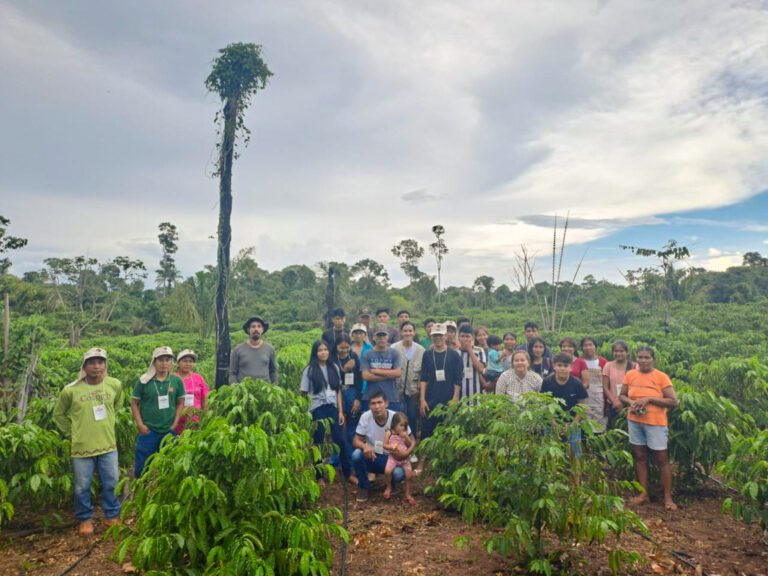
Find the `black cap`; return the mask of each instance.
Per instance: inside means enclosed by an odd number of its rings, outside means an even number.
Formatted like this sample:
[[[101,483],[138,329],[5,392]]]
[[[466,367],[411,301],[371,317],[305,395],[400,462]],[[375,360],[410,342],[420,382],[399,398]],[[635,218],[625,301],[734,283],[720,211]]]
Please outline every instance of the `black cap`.
[[[263,333],[267,332],[269,328],[269,323],[260,316],[256,315],[249,318],[243,325],[243,330],[248,335],[250,326],[254,321],[258,321],[263,327]]]

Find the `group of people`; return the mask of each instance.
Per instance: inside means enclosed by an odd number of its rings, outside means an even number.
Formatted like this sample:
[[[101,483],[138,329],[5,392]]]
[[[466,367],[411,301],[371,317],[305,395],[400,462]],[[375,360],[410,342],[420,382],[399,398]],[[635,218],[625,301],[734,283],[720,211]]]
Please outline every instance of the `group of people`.
[[[423,325],[426,335],[421,341],[407,311],[398,312],[398,328],[389,325],[389,308],[377,308],[375,325],[369,308],[361,308],[356,322],[347,330],[344,309],[333,310],[332,326],[312,345],[309,362],[301,375],[300,391],[309,397],[309,410],[317,424],[313,441],[322,445],[328,432],[338,448],[338,458],[344,477],[358,485],[357,501],[367,502],[372,475],[385,474],[384,499],[390,499],[395,482],[404,481],[404,499],[415,505],[411,490],[417,442],[432,435],[441,419],[432,415],[436,408],[473,395],[495,393],[518,399],[527,392],[549,393],[563,402],[565,412],[577,421],[581,413],[573,408],[582,403],[598,431],[612,427],[619,411],[628,408],[629,436],[635,454],[637,479],[646,490],[633,500],[637,505],[647,501],[648,457],[652,452],[660,468],[666,509],[676,509],[671,492],[671,470],[667,454],[667,411],[678,404],[669,377],[654,367],[654,351],[648,347],[637,348],[633,363],[626,342],[613,342],[611,362],[598,355],[594,338],[562,338],[556,355],[540,337],[534,322],[525,323],[525,341],[520,344],[512,331],[498,338],[483,327],[473,329],[468,318],[438,322],[428,318]],[[74,479],[75,514],[82,536],[94,534],[90,485],[95,471],[101,482],[101,501],[107,526],[118,522],[121,504],[115,493],[119,477],[115,425],[116,415],[124,400],[121,383],[107,374],[107,352],[100,347],[86,351],[78,378],[60,392],[53,419],[64,435],[70,436]],[[165,436],[179,433],[197,420],[196,410],[205,410],[209,389],[203,377],[194,371],[197,355],[189,348],[175,356],[167,345],[154,349],[149,366],[134,386],[129,404],[138,430],[133,477],[140,478],[149,457],[158,451]],[[263,337],[270,323],[255,315],[242,324],[248,340],[236,347],[231,356],[230,382],[235,385],[247,377],[279,383],[275,350]],[[580,458],[581,431],[577,426],[568,441],[573,458]],[[324,480],[318,466],[318,482]]]
[[[107,352],[102,348],[91,348],[84,355],[78,378],[63,388],[57,400],[53,415],[54,422],[63,433],[71,438],[71,455],[73,468],[75,515],[79,522],[79,533],[85,537],[94,534],[93,517],[94,509],[91,498],[91,483],[94,472],[98,473],[101,486],[100,498],[107,527],[116,524],[119,520],[121,505],[116,490],[119,478],[118,459],[115,425],[118,412],[123,405],[123,391],[121,382],[107,374]],[[135,450],[134,477],[140,477],[148,458],[159,450],[163,438],[170,434],[178,434],[198,419],[197,411],[184,408],[206,409],[209,388],[202,376],[194,371],[197,355],[193,350],[184,350],[176,356],[176,368],[174,373],[174,356],[171,348],[164,346],[154,349],[148,369],[138,378],[130,398],[131,411],[137,427],[137,438]]]
[[[301,391],[312,396],[311,412],[316,421],[331,421],[331,435],[339,450],[343,475],[359,485],[358,501],[368,500],[369,473],[386,473],[385,499],[390,497],[393,480],[405,479],[405,500],[413,502],[409,480],[415,472],[410,465],[418,460],[411,454],[418,441],[430,437],[441,419],[432,415],[436,407],[479,394],[503,394],[517,400],[527,392],[548,393],[562,402],[565,413],[576,423],[585,413],[597,434],[614,427],[617,415],[626,408],[630,441],[634,452],[638,482],[646,489],[632,501],[638,505],[648,501],[648,457],[652,452],[660,469],[666,509],[677,509],[671,494],[672,475],[667,452],[667,411],[678,405],[670,377],[655,368],[655,353],[649,346],[636,349],[633,363],[627,343],[618,339],[611,347],[612,361],[598,355],[595,338],[561,338],[556,354],[541,337],[536,322],[527,322],[524,327],[525,340],[519,343],[516,334],[509,331],[499,338],[484,327],[473,328],[468,317],[438,322],[431,317],[422,324],[426,335],[420,342],[407,310],[398,311],[399,330],[389,326],[390,309],[383,307],[376,310],[376,324],[371,325],[371,310],[362,307],[355,322],[347,332],[345,311],[341,307],[332,312],[332,325],[313,346],[310,360],[302,379]],[[575,426],[568,441],[572,457],[581,458],[582,429]],[[394,445],[387,443],[386,429],[400,439],[405,431],[405,440]],[[321,443],[327,431],[319,424],[315,441]],[[371,419],[377,415],[380,428],[371,435]]]

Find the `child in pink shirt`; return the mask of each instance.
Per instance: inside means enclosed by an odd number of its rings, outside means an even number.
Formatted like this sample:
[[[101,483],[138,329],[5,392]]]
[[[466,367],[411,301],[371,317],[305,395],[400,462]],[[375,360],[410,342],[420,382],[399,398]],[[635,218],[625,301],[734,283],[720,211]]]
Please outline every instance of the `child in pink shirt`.
[[[183,380],[186,394],[185,393],[184,413],[181,418],[179,424],[175,430],[178,434],[182,433],[191,416],[191,420],[197,424],[199,417],[197,411],[207,409],[207,397],[210,390],[203,377],[194,371],[194,369],[197,357],[194,351],[187,349],[179,353],[177,357],[177,368],[176,375]]]

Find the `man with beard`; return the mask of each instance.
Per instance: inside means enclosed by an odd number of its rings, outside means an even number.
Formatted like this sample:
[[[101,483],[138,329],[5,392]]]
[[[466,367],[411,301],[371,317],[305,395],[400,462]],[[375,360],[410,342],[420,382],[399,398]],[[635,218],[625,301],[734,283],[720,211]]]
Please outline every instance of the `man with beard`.
[[[230,364],[230,382],[239,383],[247,377],[268,381],[277,386],[278,378],[275,349],[261,337],[269,330],[269,323],[259,316],[252,316],[243,325],[243,330],[248,335],[248,339],[236,347],[232,354]]]

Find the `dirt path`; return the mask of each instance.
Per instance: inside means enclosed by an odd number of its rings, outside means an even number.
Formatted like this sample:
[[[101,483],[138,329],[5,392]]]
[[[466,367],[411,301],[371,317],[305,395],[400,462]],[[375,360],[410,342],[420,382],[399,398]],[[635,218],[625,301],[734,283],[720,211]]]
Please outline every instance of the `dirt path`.
[[[349,517],[350,540],[346,573],[351,576],[492,576],[525,572],[511,561],[485,552],[482,542],[493,532],[478,526],[467,526],[455,515],[441,510],[435,501],[421,494],[421,486],[416,489],[417,506],[407,506],[398,493],[389,502],[383,499],[380,485],[375,485],[368,503],[360,504],[354,501],[355,490],[350,488]],[[712,576],[768,575],[768,545],[762,542],[760,530],[755,526],[745,526],[720,513],[721,499],[715,493],[679,500],[681,508],[675,513],[665,512],[661,506],[652,504],[637,510],[650,528],[652,539],[668,550],[674,550]],[[124,568],[109,559],[114,544],[98,540],[104,528],[97,522],[97,536],[90,540],[81,539],[72,529],[28,536],[12,540],[0,534],[0,575],[58,576],[95,543],[92,553],[68,574],[89,576],[125,574]],[[638,569],[638,574],[691,574],[695,572],[637,535],[629,534],[625,539],[625,547],[640,552],[647,562]],[[582,574],[608,574],[605,550],[598,546],[582,546],[576,551],[584,557],[585,563],[580,570]],[[337,483],[323,495],[323,503],[342,507],[342,486]],[[459,536],[471,537],[473,545],[458,550],[454,543]],[[340,575],[340,550],[337,545],[334,575]]]

